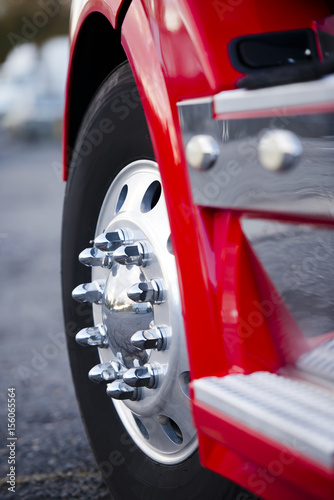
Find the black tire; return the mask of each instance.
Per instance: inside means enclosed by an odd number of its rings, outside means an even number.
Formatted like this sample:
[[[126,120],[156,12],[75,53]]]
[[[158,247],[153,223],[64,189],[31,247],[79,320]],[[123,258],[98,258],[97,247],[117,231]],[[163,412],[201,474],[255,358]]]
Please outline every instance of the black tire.
[[[80,329],[93,325],[91,305],[79,304],[72,299],[71,292],[78,284],[91,281],[91,270],[78,262],[78,255],[94,237],[97,221],[103,200],[110,184],[123,167],[137,159],[154,159],[153,151],[145,118],[136,90],[135,82],[128,64],[123,64],[106,79],[91,103],[78,137],[67,184],[64,208],[62,238],[62,286],[65,322],[69,356],[76,393],[87,432],[98,464],[114,499],[129,500],[141,499],[178,500],[236,499],[244,489],[201,467],[197,452],[180,464],[168,466],[155,462],[146,456],[137,446],[126,431],[111,400],[106,394],[104,386],[92,383],[87,376],[88,371],[100,362],[97,347],[80,347],[75,341],[75,335]],[[124,115],[110,111],[110,103],[125,92],[133,97],[133,105]],[[114,126],[113,131],[110,125],[110,119]],[[252,497],[247,493],[247,499]]]

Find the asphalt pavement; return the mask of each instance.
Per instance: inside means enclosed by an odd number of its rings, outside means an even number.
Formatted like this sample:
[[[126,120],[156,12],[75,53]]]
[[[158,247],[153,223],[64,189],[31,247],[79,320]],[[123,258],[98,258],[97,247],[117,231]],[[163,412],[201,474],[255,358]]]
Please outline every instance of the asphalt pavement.
[[[105,500],[110,498],[97,467],[85,434],[75,397],[67,356],[62,317],[60,289],[60,236],[62,205],[65,186],[61,179],[61,145],[57,142],[44,142],[24,143],[0,134],[0,332],[1,336],[0,359],[0,498],[34,500],[60,499]],[[15,388],[15,434],[10,436],[8,426],[8,388]],[[11,486],[7,475],[10,471],[8,462],[15,455],[15,493],[8,490]]]

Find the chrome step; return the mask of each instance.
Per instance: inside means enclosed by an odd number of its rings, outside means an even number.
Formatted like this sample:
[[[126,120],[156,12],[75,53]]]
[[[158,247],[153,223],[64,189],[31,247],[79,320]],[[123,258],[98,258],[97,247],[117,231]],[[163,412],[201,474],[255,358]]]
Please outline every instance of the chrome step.
[[[334,382],[334,338],[320,345],[311,351],[305,354],[300,357],[296,364],[299,369],[309,372]]]
[[[330,391],[305,382],[290,379],[267,372],[257,372],[249,375],[236,374],[220,378],[214,377],[202,378],[193,382],[195,397],[198,401],[210,406],[268,437],[294,449],[303,455],[334,471],[334,394]]]

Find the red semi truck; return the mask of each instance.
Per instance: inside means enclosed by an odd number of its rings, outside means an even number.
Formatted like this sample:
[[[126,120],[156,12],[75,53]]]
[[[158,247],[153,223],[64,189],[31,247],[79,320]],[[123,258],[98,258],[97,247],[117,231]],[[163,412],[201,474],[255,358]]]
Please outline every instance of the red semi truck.
[[[322,0],[207,0],[73,0],[71,18],[71,53],[68,77],[64,138],[64,178],[67,182],[63,223],[62,256],[63,303],[70,361],[79,405],[96,458],[114,499],[250,499],[329,500],[334,498],[334,197],[333,151],[334,147],[334,3]]]

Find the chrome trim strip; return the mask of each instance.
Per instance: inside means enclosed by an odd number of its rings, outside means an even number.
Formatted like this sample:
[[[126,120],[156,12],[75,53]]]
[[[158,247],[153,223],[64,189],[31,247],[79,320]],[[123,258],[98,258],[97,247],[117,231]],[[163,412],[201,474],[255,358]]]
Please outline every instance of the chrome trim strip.
[[[213,101],[213,97],[203,97],[199,98],[189,99],[182,101],[178,102],[177,105],[179,107],[192,105],[211,104]]]
[[[292,84],[254,90],[234,90],[221,92],[213,97],[214,108],[215,114],[234,113],[267,110],[283,107],[295,107],[324,104],[334,102],[334,74],[315,81]]]

